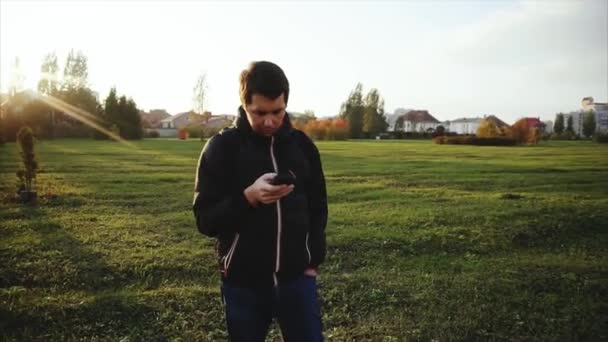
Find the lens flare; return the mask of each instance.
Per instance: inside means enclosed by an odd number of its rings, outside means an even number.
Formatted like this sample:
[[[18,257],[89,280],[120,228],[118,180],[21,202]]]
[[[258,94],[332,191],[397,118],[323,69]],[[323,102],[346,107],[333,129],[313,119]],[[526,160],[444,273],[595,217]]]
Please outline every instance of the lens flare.
[[[98,131],[106,135],[110,138],[120,143],[136,149],[136,146],[113,132],[105,128],[97,117],[90,113],[67,103],[53,96],[35,93],[36,98],[53,108],[73,118]]]

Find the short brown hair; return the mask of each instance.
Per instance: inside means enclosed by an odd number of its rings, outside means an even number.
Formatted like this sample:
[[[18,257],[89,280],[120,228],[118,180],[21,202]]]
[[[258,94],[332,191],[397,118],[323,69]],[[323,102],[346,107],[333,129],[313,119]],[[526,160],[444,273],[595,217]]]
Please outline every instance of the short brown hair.
[[[283,93],[285,102],[287,105],[289,93],[289,82],[283,70],[277,65],[271,62],[265,61],[257,61],[249,64],[247,68],[240,73],[239,92],[242,104],[250,104],[253,95],[258,94],[271,99],[275,99]]]

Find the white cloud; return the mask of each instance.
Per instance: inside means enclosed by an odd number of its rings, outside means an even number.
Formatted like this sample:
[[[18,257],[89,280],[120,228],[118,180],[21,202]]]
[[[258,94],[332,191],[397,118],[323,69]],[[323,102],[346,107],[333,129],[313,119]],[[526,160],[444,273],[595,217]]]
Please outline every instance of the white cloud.
[[[436,74],[446,75],[437,84],[436,93],[446,96],[437,108],[445,116],[485,114],[490,113],[501,114],[507,121],[513,121],[522,116],[537,116],[551,118],[555,112],[577,109],[583,96],[594,96],[597,100],[606,101],[608,94],[608,3],[604,1],[575,2],[523,2],[514,7],[495,12],[484,19],[459,29],[434,37],[433,41],[441,41],[446,43],[437,49],[437,58],[428,62],[436,66]]]

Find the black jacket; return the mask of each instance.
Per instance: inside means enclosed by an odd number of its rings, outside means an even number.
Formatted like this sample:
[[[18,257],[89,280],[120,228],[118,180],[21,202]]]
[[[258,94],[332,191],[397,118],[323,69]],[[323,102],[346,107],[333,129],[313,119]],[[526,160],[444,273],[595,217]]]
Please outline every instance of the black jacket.
[[[196,177],[193,209],[199,231],[205,235],[217,238],[216,250],[223,279],[230,281],[238,285],[252,287],[269,285],[277,280],[293,278],[302,274],[307,267],[316,267],[324,261],[326,253],[325,229],[327,220],[327,203],[325,182],[318,150],[312,141],[302,132],[293,128],[287,114],[282,125],[273,137],[265,137],[254,133],[242,108],[239,108],[239,115],[233,127],[224,130],[210,139],[203,149],[199,159]],[[260,204],[255,208],[251,207],[242,192],[263,174],[271,172],[290,172],[295,173],[296,179],[294,191],[273,205]]]

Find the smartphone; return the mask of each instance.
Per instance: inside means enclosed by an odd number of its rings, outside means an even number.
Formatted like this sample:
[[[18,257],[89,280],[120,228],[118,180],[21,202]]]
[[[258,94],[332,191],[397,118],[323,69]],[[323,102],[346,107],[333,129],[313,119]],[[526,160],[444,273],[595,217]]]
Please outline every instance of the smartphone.
[[[288,185],[295,184],[295,176],[290,172],[288,173],[280,173],[275,176],[271,182],[272,185],[280,185],[284,184]]]

